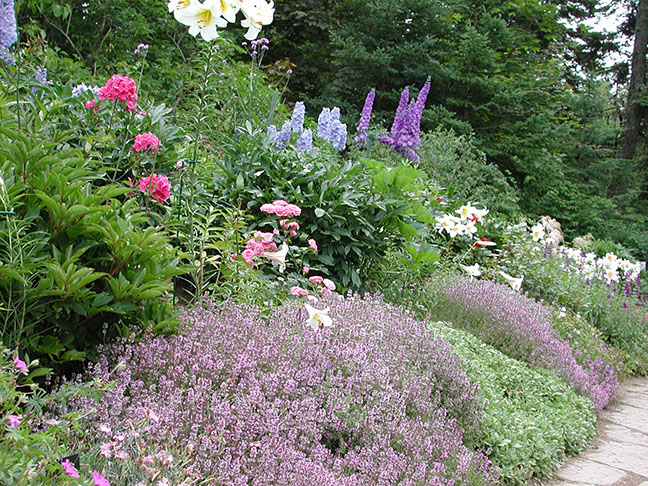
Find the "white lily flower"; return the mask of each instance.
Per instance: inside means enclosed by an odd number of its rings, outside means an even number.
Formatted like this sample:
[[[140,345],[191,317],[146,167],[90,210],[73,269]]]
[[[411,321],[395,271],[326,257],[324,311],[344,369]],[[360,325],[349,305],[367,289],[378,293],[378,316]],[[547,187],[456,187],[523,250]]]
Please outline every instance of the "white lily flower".
[[[475,222],[469,221],[465,226],[465,233],[467,234],[474,235],[478,230],[474,223]]]
[[[487,209],[480,210],[480,209],[473,208],[473,216],[477,218],[478,221],[481,221],[489,212],[489,210]]]
[[[332,319],[328,315],[329,309],[328,307],[324,309],[320,310],[314,308],[308,304],[304,304],[305,307],[309,315],[309,318],[306,323],[314,330],[316,331],[325,327],[331,327],[333,323]]]
[[[190,4],[190,0],[169,0],[168,4],[168,8],[169,12],[172,12],[183,9],[189,6]]]
[[[499,273],[509,284],[512,288],[513,290],[518,291],[520,290],[524,279],[524,276],[520,277],[521,278],[516,278],[502,271],[499,271]]]
[[[479,264],[475,264],[470,266],[462,265],[464,264],[459,264],[459,267],[469,274],[471,278],[478,277],[482,274],[479,268]]]
[[[532,235],[533,240],[537,242],[543,239],[545,235],[545,231],[543,225],[540,223],[535,224],[531,229]]]
[[[241,0],[240,9],[242,11],[246,18],[241,21],[241,26],[249,28],[244,37],[249,40],[255,40],[264,25],[268,25],[273,22],[274,8],[274,4],[273,0],[268,3],[263,0]]]
[[[284,242],[281,249],[276,252],[263,252],[262,255],[267,258],[276,262],[279,264],[279,271],[281,274],[285,270],[286,264],[286,257],[289,250],[288,245]]]
[[[205,41],[211,41],[219,36],[217,28],[227,26],[227,21],[221,15],[221,0],[207,0],[202,4],[197,0],[189,0],[189,6],[175,11],[174,16],[176,20],[185,25],[189,26],[189,34],[195,37],[200,33],[202,37]]]

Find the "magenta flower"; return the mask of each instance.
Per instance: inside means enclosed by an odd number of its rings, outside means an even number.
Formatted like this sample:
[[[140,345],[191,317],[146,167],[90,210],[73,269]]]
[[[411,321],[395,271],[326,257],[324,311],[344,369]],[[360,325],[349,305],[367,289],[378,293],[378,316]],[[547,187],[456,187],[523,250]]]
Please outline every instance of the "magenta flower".
[[[108,480],[103,476],[96,471],[92,471],[92,476],[94,483],[95,486],[110,486],[110,484]]]
[[[21,422],[22,418],[22,415],[9,415],[7,419],[9,427],[11,428],[15,428],[19,426]]]
[[[17,357],[17,356],[13,358],[13,362],[15,366],[19,371],[27,373],[29,371],[25,362],[21,360]]]
[[[109,79],[103,87],[98,90],[98,95],[101,100],[108,99],[112,101],[116,100],[124,102],[130,102],[134,104],[138,99],[136,92],[136,82],[131,78],[115,74]]]
[[[161,143],[158,137],[154,134],[150,132],[146,132],[135,136],[135,140],[132,149],[136,152],[138,152],[146,150],[152,153],[158,151]]]
[[[149,192],[152,198],[161,203],[169,199],[171,186],[167,177],[159,174],[154,174],[151,176],[140,178],[139,185],[141,192]]]
[[[76,470],[74,466],[70,461],[69,459],[66,459],[61,465],[67,475],[72,478],[80,478],[79,474]]]

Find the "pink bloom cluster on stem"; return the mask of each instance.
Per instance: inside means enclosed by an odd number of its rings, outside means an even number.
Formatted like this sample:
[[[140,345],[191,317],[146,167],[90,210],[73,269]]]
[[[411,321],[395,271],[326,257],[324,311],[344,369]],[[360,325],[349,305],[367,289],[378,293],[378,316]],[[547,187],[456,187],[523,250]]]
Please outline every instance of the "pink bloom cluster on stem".
[[[157,152],[161,143],[159,139],[156,135],[151,132],[146,132],[135,136],[135,140],[132,149],[136,152],[138,152],[146,150],[150,152]]]
[[[249,264],[252,268],[254,264],[254,259],[259,256],[263,255],[264,252],[273,252],[277,250],[276,244],[274,241],[274,234],[269,232],[261,232],[257,231],[254,235],[246,244],[245,250],[243,251],[241,255],[245,262]]]
[[[129,77],[115,74],[108,80],[104,86],[99,89],[98,96],[101,100],[108,99],[112,101],[118,100],[126,103],[126,108],[130,111],[135,110],[138,97],[136,91],[137,90],[135,81]]]
[[[318,276],[314,275],[314,276],[309,277],[309,281],[314,284],[322,285],[321,290],[322,295],[326,297],[331,296],[333,291],[336,289],[336,284],[332,280]]]
[[[139,187],[142,192],[150,193],[151,197],[161,203],[162,203],[168,199],[170,195],[170,190],[171,186],[167,177],[159,174],[153,174],[151,176],[143,177],[139,180]]]
[[[269,203],[264,204],[260,207],[260,211],[269,214],[276,214],[277,216],[286,218],[293,217],[301,215],[301,208],[294,204],[290,204],[283,200],[276,200],[269,204]]]

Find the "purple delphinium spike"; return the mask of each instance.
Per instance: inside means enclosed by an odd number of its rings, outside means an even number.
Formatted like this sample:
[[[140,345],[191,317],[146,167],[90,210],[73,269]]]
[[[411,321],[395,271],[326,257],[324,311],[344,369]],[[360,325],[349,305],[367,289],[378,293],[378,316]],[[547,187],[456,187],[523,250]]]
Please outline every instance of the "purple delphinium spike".
[[[334,120],[333,125],[330,141],[334,148],[339,151],[344,150],[346,146],[347,132],[347,126],[338,120]]]
[[[397,108],[393,124],[391,130],[392,136],[395,140],[397,138],[403,123],[404,119],[407,109],[409,101],[409,87],[405,87],[402,92],[398,107]]]
[[[303,127],[305,114],[305,107],[303,102],[297,102],[294,108],[291,119],[291,128],[292,132],[300,133],[303,131]]]
[[[317,135],[324,140],[328,140],[330,133],[330,128],[331,128],[330,124],[331,116],[329,108],[323,108],[318,118]]]
[[[0,57],[7,65],[15,65],[15,58],[10,54],[9,50],[12,45],[17,42],[17,29],[14,5],[14,0],[0,0]]]
[[[369,127],[375,96],[375,90],[373,87],[366,96],[365,102],[362,111],[361,117],[357,127],[357,135],[353,138],[359,144],[365,141],[367,137],[367,131]]]
[[[298,140],[297,139],[296,149],[301,152],[309,152],[312,148],[312,131],[309,129],[305,129],[301,134]]]
[[[276,149],[278,151],[283,150],[290,140],[291,130],[291,125],[290,121],[285,121],[280,131],[275,135]]]

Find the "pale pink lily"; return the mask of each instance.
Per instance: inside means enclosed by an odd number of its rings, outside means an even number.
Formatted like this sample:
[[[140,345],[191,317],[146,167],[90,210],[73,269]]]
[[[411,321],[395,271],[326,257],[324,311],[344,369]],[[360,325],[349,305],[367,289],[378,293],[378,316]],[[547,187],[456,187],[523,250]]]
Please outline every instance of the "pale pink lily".
[[[269,259],[278,263],[279,265],[279,272],[282,274],[286,267],[286,258],[289,248],[287,244],[283,242],[281,249],[275,252],[263,252],[263,256]]]

